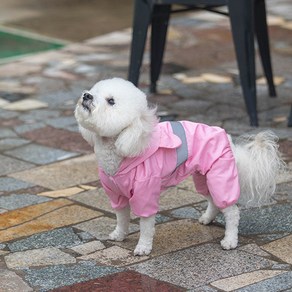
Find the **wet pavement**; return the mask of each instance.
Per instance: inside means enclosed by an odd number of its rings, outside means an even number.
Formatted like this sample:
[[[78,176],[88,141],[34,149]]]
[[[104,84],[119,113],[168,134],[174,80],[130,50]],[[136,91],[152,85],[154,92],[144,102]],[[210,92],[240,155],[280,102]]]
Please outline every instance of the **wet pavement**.
[[[68,45],[64,49],[29,56],[0,66],[0,286],[2,291],[191,291],[199,292],[230,291],[292,291],[292,130],[286,126],[291,104],[292,74],[292,15],[289,1],[279,0],[277,5],[269,5],[271,46],[278,97],[269,99],[259,64],[257,85],[260,128],[250,128],[241,92],[228,22],[225,18],[201,12],[174,19],[171,23],[163,73],[158,85],[159,94],[149,96],[150,101],[157,104],[160,115],[173,115],[180,119],[189,119],[193,121],[222,126],[235,137],[246,132],[254,132],[266,128],[272,128],[279,137],[280,148],[289,170],[279,178],[277,191],[271,203],[261,208],[242,209],[241,215],[239,248],[231,251],[222,250],[219,243],[225,231],[220,215],[210,226],[201,226],[197,220],[206,206],[204,199],[197,193],[189,179],[174,188],[167,190],[161,199],[161,210],[157,216],[157,225],[153,251],[150,256],[137,257],[132,254],[139,234],[138,218],[132,217],[129,237],[123,242],[108,241],[108,234],[114,229],[115,217],[99,181],[94,156],[91,149],[80,136],[73,114],[75,103],[84,89],[88,89],[98,80],[112,76],[127,77],[127,72],[131,34],[129,29],[118,31],[81,42]],[[140,87],[148,93],[149,73],[147,51],[142,71]]]

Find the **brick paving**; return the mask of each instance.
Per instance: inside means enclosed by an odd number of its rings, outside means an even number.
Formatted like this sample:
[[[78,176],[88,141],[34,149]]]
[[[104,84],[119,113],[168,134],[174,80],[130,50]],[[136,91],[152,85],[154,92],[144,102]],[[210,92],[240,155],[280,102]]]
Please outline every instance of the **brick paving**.
[[[187,291],[292,291],[292,130],[286,126],[291,104],[292,74],[292,19],[291,6],[288,0],[277,0],[277,5],[273,5],[274,1],[268,1],[271,47],[278,98],[269,98],[261,69],[258,63],[257,82],[260,129],[250,128],[238,80],[237,68],[227,19],[206,13],[192,13],[173,19],[170,28],[164,67],[158,86],[158,94],[149,95],[149,101],[158,104],[158,113],[164,117],[172,117],[221,126],[234,136],[267,128],[274,130],[279,137],[280,149],[287,164],[287,173],[279,178],[278,187],[272,202],[263,208],[243,209],[241,214],[239,247],[231,251],[222,250],[219,243],[224,231],[222,217],[218,216],[210,226],[201,226],[197,220],[206,204],[193,187],[191,180],[187,180],[176,187],[166,191],[161,200],[161,209],[157,217],[157,225],[153,253],[149,256],[135,257],[132,252],[138,237],[139,224],[138,218],[132,217],[129,237],[123,242],[108,241],[108,233],[113,230],[115,216],[101,187],[96,170],[97,166],[91,149],[79,135],[73,113],[75,104],[84,89],[89,89],[97,80],[115,76],[126,78],[127,72],[131,34],[129,29],[119,31],[78,43],[71,44],[60,50],[31,55],[0,65],[0,276],[0,291]],[[140,87],[148,94],[149,74],[148,50],[147,50],[141,76]]]

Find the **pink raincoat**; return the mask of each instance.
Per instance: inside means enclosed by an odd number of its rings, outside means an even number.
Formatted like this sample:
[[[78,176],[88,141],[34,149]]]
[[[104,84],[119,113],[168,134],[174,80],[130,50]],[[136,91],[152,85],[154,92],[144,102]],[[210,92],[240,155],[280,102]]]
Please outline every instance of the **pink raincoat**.
[[[170,122],[165,122],[157,124],[153,133],[150,145],[142,155],[132,158],[125,158],[122,162],[116,174],[112,176],[107,175],[102,169],[99,169],[100,180],[109,198],[114,209],[121,209],[130,204],[132,210],[134,214],[140,217],[148,217],[157,213],[159,209],[159,201],[160,193],[168,187],[176,185],[190,175],[192,175],[197,191],[203,195],[211,195],[214,203],[218,208],[223,209],[237,202],[240,194],[240,190],[237,169],[235,161],[226,132],[222,129],[218,127],[212,127],[202,124],[183,121],[181,123],[185,131],[187,143],[188,158],[184,163],[177,167],[177,153],[176,149],[181,146],[182,142],[180,138],[174,134]]]

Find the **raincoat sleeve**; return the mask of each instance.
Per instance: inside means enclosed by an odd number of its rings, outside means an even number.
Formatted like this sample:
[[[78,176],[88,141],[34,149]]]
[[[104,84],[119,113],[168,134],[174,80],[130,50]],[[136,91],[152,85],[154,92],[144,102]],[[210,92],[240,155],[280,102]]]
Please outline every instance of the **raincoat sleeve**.
[[[161,189],[161,177],[150,177],[142,181],[135,181],[134,186],[132,192],[132,196],[130,200],[130,205],[133,212],[136,216],[143,217],[148,217],[156,214],[159,210],[159,200]]]

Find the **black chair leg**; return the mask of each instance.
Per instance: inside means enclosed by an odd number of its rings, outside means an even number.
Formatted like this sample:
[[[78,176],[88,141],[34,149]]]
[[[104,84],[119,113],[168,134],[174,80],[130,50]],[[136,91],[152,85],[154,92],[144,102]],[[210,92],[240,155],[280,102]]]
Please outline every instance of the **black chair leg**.
[[[130,62],[128,76],[128,80],[132,82],[137,86],[139,81],[140,69],[142,64],[144,51],[145,47],[148,28],[149,24],[150,24],[153,6],[152,1],[142,0],[136,0],[135,3],[133,24],[133,28],[131,48],[130,57]]]
[[[290,114],[288,118],[288,127],[292,127],[292,105],[291,103]]]
[[[274,84],[273,77],[271,61],[269,43],[268,29],[266,17],[266,13],[265,0],[254,0],[255,8],[255,30],[259,47],[259,50],[264,71],[267,81],[269,89],[269,94],[272,98],[276,96],[276,92]]]
[[[158,80],[161,70],[166,39],[167,31],[171,9],[171,5],[154,5],[153,12],[151,32],[151,68],[150,75],[151,85],[150,90],[152,93],[156,93],[156,84]]]
[[[258,126],[256,91],[255,57],[254,40],[254,15],[253,11],[254,5],[253,0],[246,0],[242,1],[234,0],[228,0],[228,6],[232,33],[240,76],[241,84],[245,101],[245,102],[250,119],[251,126]]]

